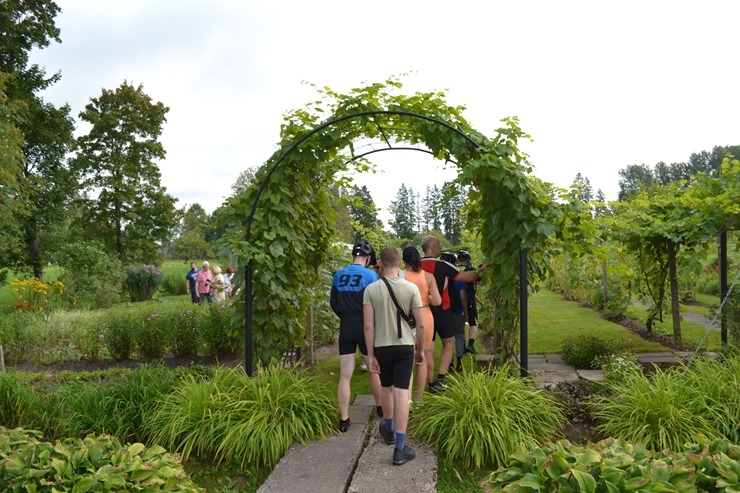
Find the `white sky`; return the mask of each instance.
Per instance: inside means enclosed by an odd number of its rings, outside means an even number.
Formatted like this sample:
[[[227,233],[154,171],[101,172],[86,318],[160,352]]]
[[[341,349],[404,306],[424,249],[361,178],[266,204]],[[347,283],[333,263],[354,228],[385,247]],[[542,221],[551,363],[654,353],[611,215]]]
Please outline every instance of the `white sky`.
[[[721,145],[740,145],[740,40],[736,30],[740,1],[560,1],[544,0],[522,1],[376,1],[110,0],[56,0],[63,12],[56,18],[63,42],[35,53],[32,60],[63,76],[45,95],[54,104],[70,103],[75,119],[89,100],[127,80],[170,108],[162,139],[168,156],[160,165],[165,186],[181,207],[197,202],[211,213],[231,191],[231,185],[242,170],[262,164],[275,150],[283,114],[316,98],[307,81],[342,92],[366,82],[381,82],[391,75],[412,72],[404,83],[404,92],[446,90],[450,104],[467,106],[465,116],[475,129],[491,137],[505,116],[519,116],[521,126],[535,141],[522,144],[541,179],[567,188],[579,171],[611,201],[618,197],[618,170],[630,164],[688,161],[690,154]],[[390,170],[392,188],[367,175],[362,179],[381,208],[387,207],[403,181],[421,193],[430,181],[440,184],[451,176],[439,170],[437,161],[422,153],[395,151],[375,154],[372,160]]]

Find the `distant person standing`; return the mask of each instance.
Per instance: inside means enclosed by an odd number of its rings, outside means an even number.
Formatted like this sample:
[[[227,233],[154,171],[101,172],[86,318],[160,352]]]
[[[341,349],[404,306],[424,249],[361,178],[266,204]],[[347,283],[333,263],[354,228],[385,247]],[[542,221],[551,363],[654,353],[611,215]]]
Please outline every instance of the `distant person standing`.
[[[191,296],[192,303],[196,304],[199,302],[199,298],[196,284],[197,282],[197,276],[200,271],[197,267],[197,265],[195,262],[191,262],[190,266],[190,270],[186,276],[186,293]]]
[[[477,324],[477,318],[478,312],[476,286],[475,282],[467,283],[466,298],[467,302],[464,307],[466,311],[465,316],[465,320],[469,326],[469,337],[467,346],[464,353],[475,355],[476,351],[474,346],[477,336],[478,329]],[[464,267],[464,271],[474,271],[475,269],[472,264],[471,256],[465,249],[458,252],[457,258],[459,265]]]
[[[330,298],[330,306],[340,320],[339,335],[340,375],[337,394],[340,415],[339,424],[340,431],[345,432],[350,428],[349,407],[351,392],[351,381],[355,366],[356,353],[359,346],[363,359],[363,364],[368,365],[368,351],[363,330],[363,295],[367,286],[378,280],[378,276],[370,267],[375,250],[368,240],[360,240],[352,248],[353,263],[337,272],[333,277]],[[377,415],[382,416],[380,380],[376,373],[370,373],[370,388],[375,399]]]
[[[221,302],[226,299],[225,283],[224,278],[220,266],[216,265],[213,268],[213,275],[212,288],[211,292],[213,301]]]
[[[417,342],[424,351],[425,357],[425,363],[417,367],[415,397],[416,401],[421,401],[427,382],[427,377],[430,363],[432,374],[434,369],[433,355],[434,351],[433,344],[433,331],[434,321],[430,306],[440,306],[442,298],[433,275],[421,269],[421,259],[419,251],[413,246],[404,248],[402,256],[405,266],[404,278],[416,285],[420,292],[423,305],[422,309],[426,328],[424,341],[417,338]]]
[[[424,365],[424,351],[421,343],[414,349],[414,336],[410,326],[400,314],[412,312],[416,320],[418,340],[425,340],[425,318],[422,311],[423,306],[419,290],[415,284],[399,277],[400,252],[394,247],[386,247],[381,251],[380,262],[383,266],[384,277],[365,288],[363,303],[364,328],[370,372],[380,376],[382,391],[383,420],[379,424],[378,430],[386,445],[395,444],[392,461],[393,465],[401,465],[415,458],[415,450],[406,444],[406,436],[409,412],[410,382],[414,364]],[[382,486],[377,489],[382,492]]]
[[[197,290],[199,299],[199,303],[202,303],[204,299],[211,303],[212,301],[211,290],[211,286],[213,279],[213,275],[210,269],[210,265],[208,261],[203,261],[202,268],[198,273],[196,278],[197,284]]]
[[[233,288],[232,279],[234,275],[234,269],[230,266],[226,269],[226,274],[224,274],[224,279],[226,298],[233,298]]]
[[[457,280],[469,283],[477,280],[480,272],[486,267],[482,266],[478,270],[465,272],[459,271],[456,266],[448,262],[436,259],[441,253],[441,245],[439,239],[434,236],[427,236],[422,239],[422,247],[424,254],[421,265],[422,269],[433,274],[442,295],[442,304],[438,307],[432,307],[435,333],[439,335],[442,341],[442,351],[440,357],[439,372],[436,379],[434,379],[433,371],[428,374],[428,387],[430,392],[437,392],[444,389],[446,374],[454,356],[454,328],[450,310],[449,286],[453,280]]]

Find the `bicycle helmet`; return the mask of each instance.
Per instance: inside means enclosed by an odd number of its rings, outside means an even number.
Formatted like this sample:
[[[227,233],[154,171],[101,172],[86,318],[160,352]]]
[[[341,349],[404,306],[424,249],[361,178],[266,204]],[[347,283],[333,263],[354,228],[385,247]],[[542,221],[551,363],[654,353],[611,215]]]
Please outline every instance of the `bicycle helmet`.
[[[359,256],[374,256],[375,251],[372,245],[369,241],[363,239],[357,242],[354,246],[352,250],[352,257]]]
[[[469,261],[471,260],[471,256],[468,252],[464,250],[460,250],[457,255],[457,259],[460,261]]]
[[[440,255],[440,260],[448,262],[454,265],[457,261],[457,258],[454,253],[448,252],[442,252]]]

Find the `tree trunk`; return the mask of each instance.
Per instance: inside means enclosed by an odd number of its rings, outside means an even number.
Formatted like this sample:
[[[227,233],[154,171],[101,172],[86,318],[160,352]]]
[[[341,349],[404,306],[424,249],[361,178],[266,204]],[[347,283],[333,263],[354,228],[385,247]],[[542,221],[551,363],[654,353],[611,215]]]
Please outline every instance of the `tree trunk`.
[[[608,279],[607,264],[606,260],[602,260],[601,269],[602,293],[604,306],[605,308],[608,301],[609,292],[608,283]]]
[[[114,207],[115,226],[116,242],[116,250],[119,261],[123,259],[122,231],[121,216],[121,205],[117,202]]]
[[[42,267],[38,243],[38,237],[35,228],[35,221],[32,220],[26,229],[26,240],[29,256],[29,264],[32,268],[34,277],[43,282],[43,265]]]
[[[314,351],[313,328],[313,311],[312,306],[308,306],[306,317],[306,337],[308,344],[308,364],[313,366],[314,362]]]
[[[680,322],[679,299],[677,273],[677,259],[678,247],[673,243],[668,243],[669,280],[671,299],[671,307],[673,327],[673,334],[674,342],[680,346],[681,342],[681,331]]]

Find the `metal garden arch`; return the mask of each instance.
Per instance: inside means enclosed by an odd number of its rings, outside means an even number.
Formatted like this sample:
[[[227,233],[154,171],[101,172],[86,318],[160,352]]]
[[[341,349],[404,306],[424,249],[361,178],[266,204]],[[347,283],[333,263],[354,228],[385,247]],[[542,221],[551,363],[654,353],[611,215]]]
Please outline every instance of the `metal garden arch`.
[[[253,201],[247,221],[245,241],[248,245],[251,240],[251,227],[260,197],[266,185],[275,171],[285,159],[289,155],[314,135],[330,127],[345,121],[366,116],[395,115],[419,119],[434,123],[454,132],[463,138],[474,148],[480,148],[479,144],[468,135],[446,122],[422,114],[399,110],[375,110],[354,113],[331,119],[319,125],[298,139],[282,153],[271,167],[261,184]],[[528,352],[527,283],[527,249],[520,249],[520,301],[520,359],[522,376],[528,376],[527,360]],[[245,370],[248,375],[252,376],[254,366],[253,357],[253,260],[249,259],[245,268]],[[384,150],[402,150],[402,148],[394,148],[386,138],[389,148]],[[353,159],[379,151],[373,150]]]

